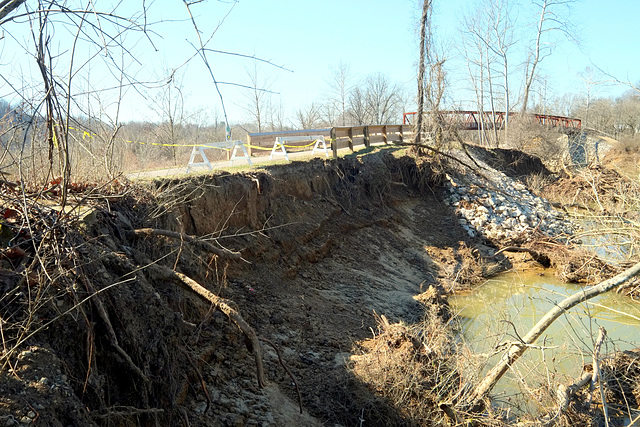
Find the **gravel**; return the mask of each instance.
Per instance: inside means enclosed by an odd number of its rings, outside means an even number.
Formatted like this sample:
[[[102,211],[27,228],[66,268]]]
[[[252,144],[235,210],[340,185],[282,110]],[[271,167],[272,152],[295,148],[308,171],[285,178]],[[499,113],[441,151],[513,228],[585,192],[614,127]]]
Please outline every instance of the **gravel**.
[[[468,174],[457,176],[446,174],[449,195],[445,199],[445,203],[454,207],[460,224],[471,237],[481,236],[490,240],[511,241],[522,241],[536,229],[551,237],[561,239],[574,234],[575,226],[565,217],[563,213],[555,210],[549,202],[531,193],[523,183],[511,178],[481,162],[477,162],[485,169],[479,174]]]

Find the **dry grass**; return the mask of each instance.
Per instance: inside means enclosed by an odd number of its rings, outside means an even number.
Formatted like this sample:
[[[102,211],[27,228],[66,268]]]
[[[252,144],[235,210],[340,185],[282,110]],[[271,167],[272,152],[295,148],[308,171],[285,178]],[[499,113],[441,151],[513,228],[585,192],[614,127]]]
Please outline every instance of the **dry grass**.
[[[622,262],[637,260],[640,256],[640,184],[636,181],[627,178],[614,170],[595,165],[578,171],[571,177],[545,187],[542,191],[543,196],[565,210],[575,222],[582,225],[583,229],[572,237],[573,242],[580,243],[586,248],[597,252],[599,256]]]
[[[416,298],[426,306],[423,320],[417,324],[391,323],[383,316],[378,317],[379,331],[371,338],[361,343],[363,354],[352,357],[352,373],[373,392],[384,399],[390,407],[395,409],[394,413],[375,414],[378,421],[385,425],[431,426],[453,421],[442,408],[451,408],[457,412],[470,383],[468,375],[476,370],[468,361],[456,342],[456,320],[450,316],[445,302],[439,297],[435,288],[430,287],[426,292]],[[497,416],[476,415],[467,417],[474,425],[500,426],[505,424]],[[458,412],[459,421],[467,418],[466,414]]]

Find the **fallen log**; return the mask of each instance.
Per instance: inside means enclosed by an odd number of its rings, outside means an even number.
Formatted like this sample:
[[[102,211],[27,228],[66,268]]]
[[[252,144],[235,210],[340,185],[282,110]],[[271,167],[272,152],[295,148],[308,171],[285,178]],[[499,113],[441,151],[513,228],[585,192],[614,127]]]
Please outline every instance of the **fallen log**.
[[[539,263],[545,267],[548,267],[552,264],[548,256],[531,249],[517,246],[509,246],[499,250],[492,255],[485,258],[489,259],[494,258],[501,254],[505,252],[515,252],[528,253],[535,261]]]

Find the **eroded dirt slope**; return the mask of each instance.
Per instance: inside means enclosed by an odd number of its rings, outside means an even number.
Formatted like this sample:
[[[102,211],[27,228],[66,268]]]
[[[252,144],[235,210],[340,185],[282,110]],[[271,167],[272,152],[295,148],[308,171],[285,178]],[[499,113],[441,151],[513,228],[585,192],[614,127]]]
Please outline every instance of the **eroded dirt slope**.
[[[264,230],[241,238],[226,238],[219,240],[231,249],[240,250],[251,264],[234,263],[228,268],[229,286],[220,292],[235,301],[257,332],[279,344],[300,384],[305,409],[321,421],[346,425],[357,423],[361,415],[372,424],[378,417],[377,412],[392,411],[365,390],[350,373],[346,363],[351,354],[358,353],[356,342],[369,337],[376,328],[375,315],[383,315],[392,321],[415,322],[423,315],[422,306],[412,298],[432,285],[462,280],[472,273],[469,263],[471,250],[453,212],[441,202],[441,190],[427,163],[418,168],[413,160],[380,153],[358,159],[348,159],[334,165],[319,161],[271,170],[266,174],[220,177],[216,187],[181,207],[181,221],[187,233],[201,235],[220,232],[221,223],[228,227],[222,234]],[[294,400],[289,379],[278,366],[275,352],[268,352],[266,356],[272,378]]]
[[[39,271],[36,279],[24,281],[18,274],[2,276],[4,297],[0,308],[11,333],[26,325],[31,331],[46,323],[44,330],[29,337],[7,356],[12,368],[0,373],[0,417],[7,425],[34,422],[40,425],[256,425],[357,425],[362,417],[370,425],[393,418],[396,410],[374,395],[349,372],[348,358],[359,351],[357,342],[371,336],[376,327],[376,313],[394,321],[414,322],[424,315],[421,305],[412,298],[430,285],[451,286],[479,273],[470,251],[476,244],[461,230],[451,209],[443,204],[438,179],[427,162],[386,152],[332,161],[316,160],[244,174],[206,176],[179,181],[157,181],[156,198],[147,195],[121,197],[92,203],[92,212],[60,227],[61,234],[45,235],[47,244],[58,245],[59,261],[54,274]],[[305,414],[298,414],[296,391],[269,343],[262,343],[269,387],[257,387],[254,361],[240,331],[226,316],[165,277],[150,262],[184,273],[216,294],[229,299],[258,335],[276,344],[299,385]],[[151,226],[198,236],[242,254],[243,260],[223,260],[183,240],[154,236],[142,238],[132,230]],[[19,265],[25,265],[36,257],[26,243],[26,253]],[[37,307],[28,301],[37,289],[39,298]]]

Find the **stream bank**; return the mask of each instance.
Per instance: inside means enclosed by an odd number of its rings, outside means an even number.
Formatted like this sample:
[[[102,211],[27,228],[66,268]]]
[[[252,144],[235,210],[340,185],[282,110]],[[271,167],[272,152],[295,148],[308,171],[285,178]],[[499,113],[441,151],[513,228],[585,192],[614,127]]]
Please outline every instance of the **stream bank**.
[[[444,201],[452,196],[445,181],[470,173],[452,165],[445,176],[426,159],[411,157],[394,148],[334,160],[315,160],[236,174],[225,173],[151,182],[152,191],[131,187],[101,198],[91,198],[90,213],[71,217],[52,232],[43,233],[58,214],[45,206],[29,214],[44,220],[37,247],[24,240],[24,254],[3,264],[2,290],[5,295],[0,308],[5,333],[44,327],[13,350],[3,353],[13,369],[0,372],[0,415],[7,424],[37,419],[43,425],[194,425],[357,425],[362,418],[370,425],[418,425],[443,419],[437,402],[455,392],[464,373],[455,366],[457,353],[452,345],[445,293],[474,286],[484,277],[512,266],[505,256],[490,258],[498,249],[494,242],[463,227],[458,212]],[[184,274],[230,302],[259,336],[278,346],[262,345],[268,388],[258,387],[252,348],[226,315],[157,272],[149,261]],[[386,394],[399,378],[381,376],[392,361],[401,375],[403,366],[426,366],[418,370],[423,400],[396,401]],[[212,244],[219,252],[213,252],[187,239],[133,232],[145,228],[164,229]],[[20,266],[31,265],[41,246],[55,262],[22,277]],[[296,388],[280,361],[281,357],[297,381],[304,411],[298,413]],[[215,253],[240,253],[242,259],[228,259]],[[419,405],[431,407],[429,414],[412,412]],[[29,298],[37,288],[37,306]]]

